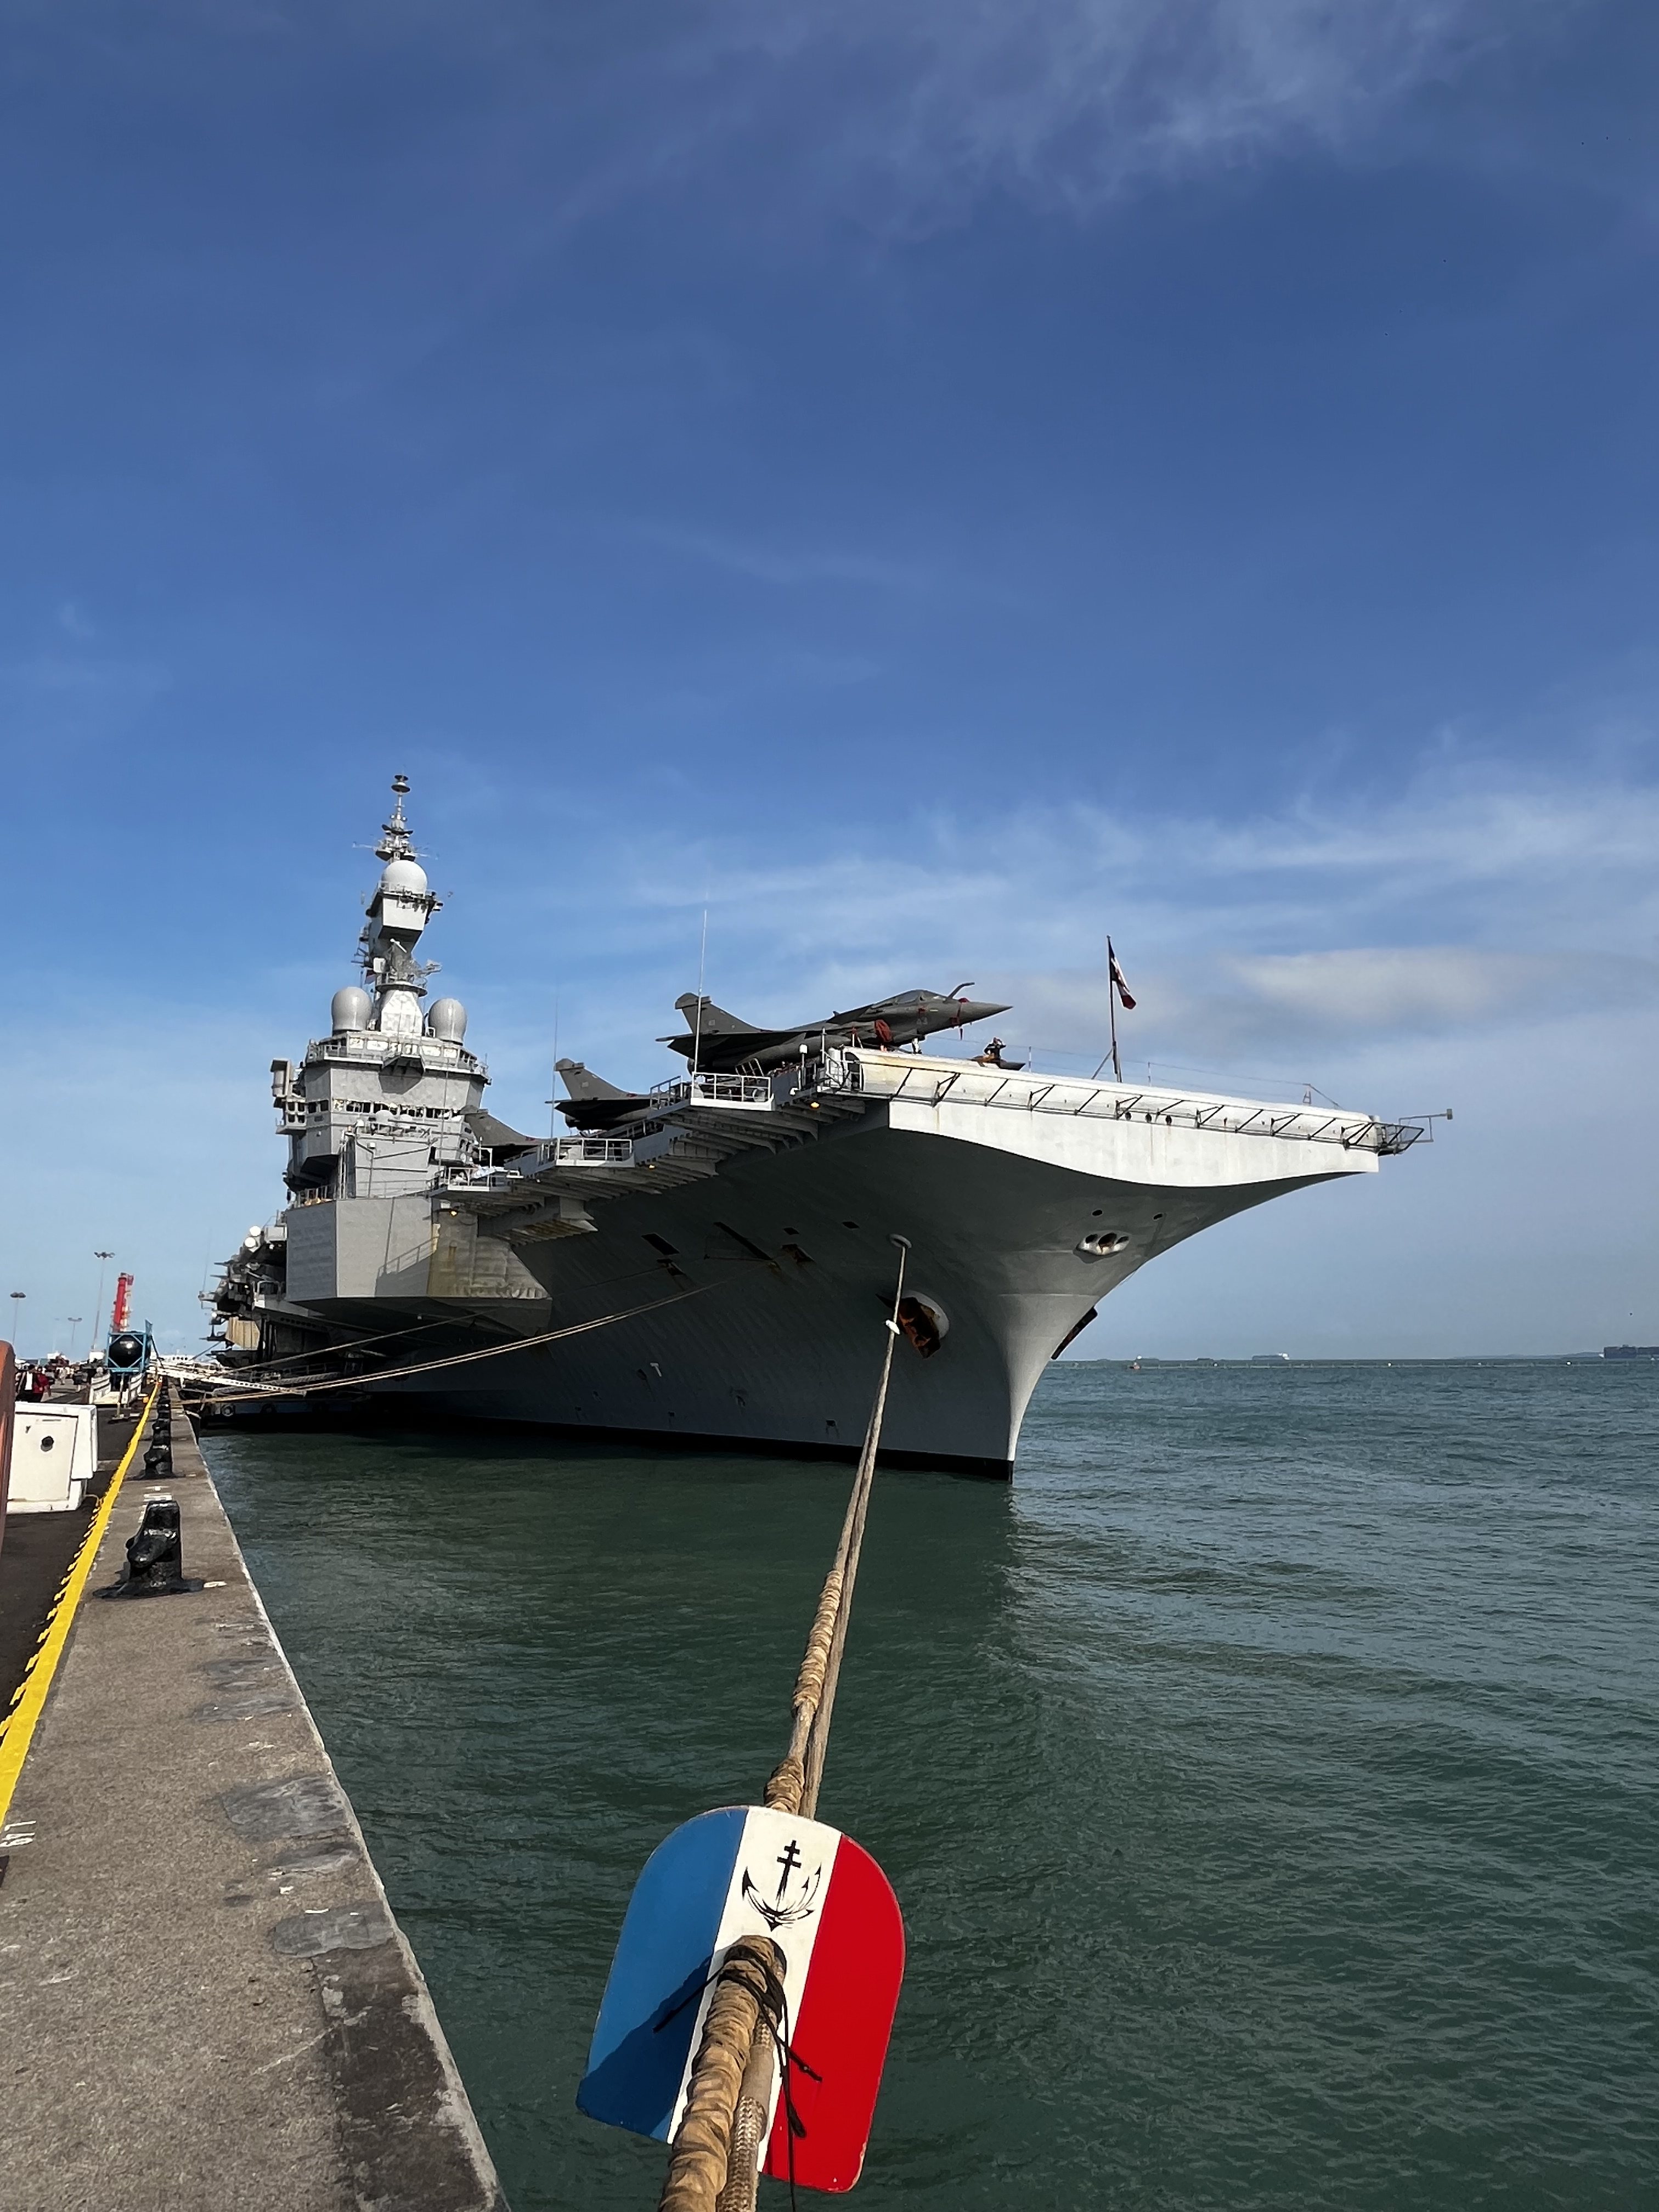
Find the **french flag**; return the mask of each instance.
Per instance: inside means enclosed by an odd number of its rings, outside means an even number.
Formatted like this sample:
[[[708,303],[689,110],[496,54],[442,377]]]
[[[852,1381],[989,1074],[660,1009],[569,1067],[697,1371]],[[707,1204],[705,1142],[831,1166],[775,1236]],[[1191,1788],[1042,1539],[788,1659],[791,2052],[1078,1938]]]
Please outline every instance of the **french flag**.
[[[791,2146],[788,2111],[777,2082],[764,2171],[826,2191],[851,2189],[860,2172],[903,1968],[903,1930],[896,1898],[879,1867],[855,1842],[828,1826],[761,1807],[713,1810],[679,1827],[656,1850],[641,1874],[628,1909],[576,2102],[592,2118],[669,2142],[680,2121],[715,1975],[731,1945],[743,1936],[769,1936],[784,1954],[787,2040],[799,2063],[790,2067],[790,2096],[800,2129]]]

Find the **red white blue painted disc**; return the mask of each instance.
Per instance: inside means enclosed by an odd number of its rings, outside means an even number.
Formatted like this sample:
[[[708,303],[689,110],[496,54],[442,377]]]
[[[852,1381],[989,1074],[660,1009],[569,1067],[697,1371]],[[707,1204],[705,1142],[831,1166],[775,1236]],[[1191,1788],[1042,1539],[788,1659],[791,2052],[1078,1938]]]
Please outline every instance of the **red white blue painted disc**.
[[[784,1954],[788,2041],[802,2063],[790,2069],[791,2098],[804,2130],[793,2140],[793,2179],[803,2185],[832,2191],[850,2189],[860,2173],[903,1969],[903,1930],[896,1901],[882,1870],[858,1844],[828,1826],[762,1808],[730,1808],[701,1815],[666,1838],[642,1871],[628,1910],[576,2101],[591,2118],[669,2141],[681,2116],[715,1973],[731,1944],[744,1935],[769,1935]],[[765,2171],[782,2178],[791,2172],[790,2130],[781,2084],[777,2087]]]

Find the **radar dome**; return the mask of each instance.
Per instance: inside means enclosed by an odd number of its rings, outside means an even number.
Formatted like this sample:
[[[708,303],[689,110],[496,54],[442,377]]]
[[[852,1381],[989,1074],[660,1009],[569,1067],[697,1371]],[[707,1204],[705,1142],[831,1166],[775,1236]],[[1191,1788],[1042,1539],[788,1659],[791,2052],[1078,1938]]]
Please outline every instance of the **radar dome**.
[[[380,880],[380,889],[381,895],[410,897],[423,897],[428,894],[428,885],[426,872],[413,860],[394,859],[386,865]]]
[[[366,1030],[372,1010],[372,1002],[368,993],[359,987],[349,985],[336,992],[331,1001],[331,1027],[333,1034],[339,1035]]]
[[[444,997],[434,1002],[429,1012],[428,1024],[430,1034],[435,1038],[459,1043],[465,1036],[467,1020],[466,1010],[462,1003],[454,998]]]

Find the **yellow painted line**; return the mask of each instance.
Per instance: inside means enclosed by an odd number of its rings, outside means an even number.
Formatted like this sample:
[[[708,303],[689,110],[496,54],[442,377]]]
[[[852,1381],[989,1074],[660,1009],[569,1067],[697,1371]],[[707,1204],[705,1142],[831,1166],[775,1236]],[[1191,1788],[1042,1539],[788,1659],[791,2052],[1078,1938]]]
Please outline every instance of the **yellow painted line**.
[[[135,1456],[159,1395],[159,1383],[146,1402],[129,1445],[106,1488],[91,1526],[60,1589],[46,1626],[9,1713],[0,1723],[0,1825],[4,1823],[13,1795],[93,1565],[107,1528],[122,1483]]]

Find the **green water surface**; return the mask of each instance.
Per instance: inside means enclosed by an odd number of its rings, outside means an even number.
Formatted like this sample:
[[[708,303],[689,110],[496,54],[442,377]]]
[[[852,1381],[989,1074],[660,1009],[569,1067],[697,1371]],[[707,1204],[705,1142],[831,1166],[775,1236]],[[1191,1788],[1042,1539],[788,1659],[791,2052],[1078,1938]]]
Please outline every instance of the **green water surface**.
[[[869,2209],[1659,2206],[1659,1369],[1589,1364],[1146,1370],[1075,1363],[1052,1369],[1033,1407],[1013,1486],[897,1472],[879,1480],[820,1813],[875,1853],[903,1905],[910,1963],[860,2202]],[[658,1840],[697,1810],[756,1797],[786,1735],[787,1691],[847,1492],[841,1467],[560,1445],[529,1437],[210,1434],[204,1441],[253,1569],[426,1972],[515,2211],[649,2212],[663,2153],[579,2117],[572,2099],[630,1883]]]

